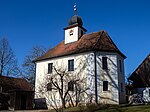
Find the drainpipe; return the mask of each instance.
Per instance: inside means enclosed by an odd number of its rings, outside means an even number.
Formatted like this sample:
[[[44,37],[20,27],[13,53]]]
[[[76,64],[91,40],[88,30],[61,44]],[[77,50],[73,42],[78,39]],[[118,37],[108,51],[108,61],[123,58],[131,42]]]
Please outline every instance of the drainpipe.
[[[33,62],[35,66],[34,70],[35,68],[34,80],[34,87],[33,100],[33,108],[35,108],[35,99],[34,101],[35,97],[35,91],[36,93],[35,89],[36,77],[36,62]]]
[[[95,101],[97,105],[98,103],[98,99],[97,86],[97,66],[96,55],[96,51],[94,51],[94,60],[95,72]]]

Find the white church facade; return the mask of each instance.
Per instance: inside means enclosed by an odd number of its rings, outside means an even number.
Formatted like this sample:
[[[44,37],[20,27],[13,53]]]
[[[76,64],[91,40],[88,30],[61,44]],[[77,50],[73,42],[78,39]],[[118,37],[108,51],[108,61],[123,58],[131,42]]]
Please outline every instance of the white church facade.
[[[48,107],[52,105],[54,99],[59,106],[61,101],[60,95],[57,89],[53,86],[51,82],[54,77],[60,73],[66,75],[65,79],[63,86],[64,90],[64,95],[67,90],[66,102],[71,100],[72,102],[85,103],[91,103],[118,104],[126,102],[125,95],[125,91],[124,68],[124,60],[126,57],[117,47],[109,36],[106,31],[92,32],[94,33],[86,34],[87,29],[83,28],[83,23],[81,17],[75,14],[69,21],[68,26],[64,29],[65,33],[65,37],[64,41],[63,41],[34,61],[36,65],[36,69],[35,92],[35,99],[41,98],[45,98],[47,102]],[[63,85],[58,81],[61,81],[56,79],[52,82],[57,85],[61,84],[60,87]],[[77,100],[77,92],[79,96]],[[69,83],[73,81],[75,83]]]

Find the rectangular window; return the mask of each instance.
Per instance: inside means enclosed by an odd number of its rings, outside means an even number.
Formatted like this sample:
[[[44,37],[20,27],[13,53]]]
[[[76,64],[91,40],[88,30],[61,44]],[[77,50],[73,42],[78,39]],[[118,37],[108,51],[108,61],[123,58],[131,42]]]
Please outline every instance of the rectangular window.
[[[0,86],[0,92],[2,92],[2,86]]]
[[[108,81],[103,81],[103,91],[108,91]]]
[[[74,91],[74,83],[75,82],[72,81],[68,82],[68,91]]]
[[[81,30],[81,37],[83,34],[83,30]]]
[[[48,83],[47,86],[47,91],[52,91],[52,83]]]
[[[107,57],[102,57],[102,67],[105,71],[106,70],[108,69],[107,62]]]
[[[122,65],[121,60],[119,60],[119,64],[120,72],[122,72]]]
[[[68,71],[74,71],[74,59],[70,60],[68,60]]]
[[[121,82],[121,92],[123,92],[123,84]]]
[[[49,63],[48,66],[48,73],[52,73],[53,65],[53,63]]]

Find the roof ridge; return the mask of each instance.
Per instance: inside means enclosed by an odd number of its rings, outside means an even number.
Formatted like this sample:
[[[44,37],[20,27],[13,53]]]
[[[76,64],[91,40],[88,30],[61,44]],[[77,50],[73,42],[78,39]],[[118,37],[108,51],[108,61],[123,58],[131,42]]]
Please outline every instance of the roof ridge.
[[[118,51],[119,52],[125,57],[123,58],[128,58],[123,54],[122,53],[119,48],[118,48],[114,42],[108,34],[109,33],[105,32],[106,34],[109,38],[109,39]]]
[[[106,32],[103,30],[99,30],[101,31],[97,31],[89,33],[83,34],[86,35],[90,35],[94,33]]]
[[[127,78],[130,79],[133,74],[141,67],[143,63],[145,63],[146,60],[149,60],[150,52],[141,62],[134,71],[135,72],[131,72],[133,73]]]
[[[97,50],[106,51],[117,52],[122,56],[125,58],[126,58],[124,54],[121,53],[121,52],[115,44],[111,39],[109,35],[108,35],[106,31],[102,30],[99,31],[86,34],[83,35],[79,40],[72,43],[65,44],[63,39],[63,41],[62,41],[58,44],[52,48],[47,51],[46,53],[32,61],[35,62],[40,61],[52,58],[54,58],[62,56],[74,54],[84,52],[86,52],[90,50]],[[79,47],[80,47],[80,49],[76,48]],[[67,47],[67,51],[66,49]]]
[[[120,51],[116,45],[110,37],[107,32],[105,32],[107,36],[108,36],[110,40],[116,48]]]
[[[105,32],[103,30],[100,35],[100,36],[95,44],[92,49],[94,49],[99,42],[103,33]],[[98,33],[100,33],[99,31]]]

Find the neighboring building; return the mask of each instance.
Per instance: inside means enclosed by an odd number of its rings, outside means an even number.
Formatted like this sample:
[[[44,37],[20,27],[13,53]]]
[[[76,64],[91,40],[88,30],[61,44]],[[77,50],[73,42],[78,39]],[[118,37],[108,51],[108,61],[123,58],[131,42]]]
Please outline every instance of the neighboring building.
[[[150,87],[150,53],[144,60],[136,69],[131,75],[128,79],[131,81],[132,81],[132,85],[135,87],[139,88],[144,87]]]
[[[138,93],[141,94],[146,102],[150,102],[150,53],[144,60],[136,69],[131,75],[129,78],[128,78],[132,85],[132,89],[129,89],[133,91],[132,94],[134,93]]]
[[[8,105],[7,105],[10,110],[17,110],[24,109],[22,110],[28,109],[32,109],[33,107],[33,103],[34,91],[33,93],[31,85],[24,79],[18,78],[17,78],[2,76],[0,76],[0,94],[1,96],[5,96],[6,98],[4,99],[2,97],[1,101],[5,101],[4,103],[7,103],[7,100],[5,100],[7,98],[8,100]],[[0,102],[0,104],[1,103],[3,102]]]
[[[109,104],[116,104],[125,103],[125,91],[124,68],[124,60],[126,57],[117,47],[110,37],[107,33],[106,31],[92,32],[94,33],[86,34],[87,30],[83,27],[83,23],[81,17],[80,17],[75,14],[69,21],[68,27],[64,28],[65,32],[65,40],[60,43],[40,57],[35,60],[34,61],[36,65],[36,70],[35,93],[35,99],[42,98],[46,98],[49,107],[49,105],[50,105],[48,100],[46,94],[50,92],[50,94],[54,91],[51,89],[45,89],[44,91],[40,91],[41,85],[43,85],[43,82],[47,83],[47,87],[49,82],[50,81],[45,81],[47,78],[54,74],[54,67],[57,68],[55,69],[60,68],[67,71],[70,76],[74,77],[76,76],[76,80],[84,77],[85,78],[84,87],[88,88],[86,94],[82,95],[81,102],[84,103],[88,103],[89,99],[89,95],[91,97],[90,101],[93,102]],[[68,83],[67,81],[68,85],[64,85],[66,86],[70,85],[69,81]],[[72,94],[73,93],[73,89],[71,89]],[[76,75],[77,73],[78,75],[77,77]],[[69,80],[73,80],[75,79],[71,79]],[[58,96],[57,92],[56,93]]]

